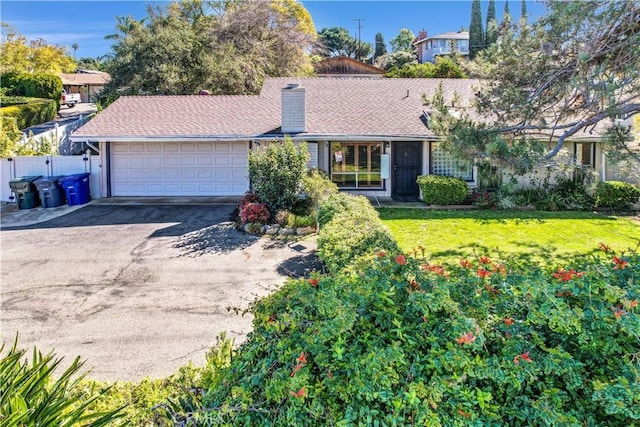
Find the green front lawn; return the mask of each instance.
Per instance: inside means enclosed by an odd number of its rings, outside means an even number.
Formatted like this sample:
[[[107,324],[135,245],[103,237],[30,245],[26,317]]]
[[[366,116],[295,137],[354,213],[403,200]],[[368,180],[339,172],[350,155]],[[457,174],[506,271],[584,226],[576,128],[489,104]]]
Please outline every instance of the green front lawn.
[[[389,228],[404,252],[413,253],[415,249],[420,256],[423,247],[426,257],[434,262],[456,262],[461,258],[471,258],[484,255],[502,258],[515,258],[551,264],[565,264],[572,256],[590,254],[598,250],[598,244],[602,242],[619,252],[640,246],[640,222],[627,218],[582,212],[523,212],[501,211],[440,211],[416,209],[384,209],[379,209],[380,217]]]

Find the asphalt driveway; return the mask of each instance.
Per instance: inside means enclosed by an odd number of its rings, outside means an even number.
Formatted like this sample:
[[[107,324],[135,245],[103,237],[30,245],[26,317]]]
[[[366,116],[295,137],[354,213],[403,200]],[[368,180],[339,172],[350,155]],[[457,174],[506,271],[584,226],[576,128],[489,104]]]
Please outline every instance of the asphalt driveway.
[[[239,344],[251,329],[251,316],[238,313],[256,299],[278,288],[289,275],[302,275],[315,266],[313,239],[287,242],[252,236],[236,231],[229,220],[234,206],[110,206],[90,205],[41,224],[18,228],[5,228],[0,231],[1,303],[1,332],[3,341],[12,341],[18,331],[21,347],[36,345],[43,353],[55,349],[56,354],[70,361],[79,354],[93,368],[90,377],[99,380],[138,380],[147,376],[156,377],[168,375],[190,360],[197,364],[204,362],[204,354],[223,330]]]

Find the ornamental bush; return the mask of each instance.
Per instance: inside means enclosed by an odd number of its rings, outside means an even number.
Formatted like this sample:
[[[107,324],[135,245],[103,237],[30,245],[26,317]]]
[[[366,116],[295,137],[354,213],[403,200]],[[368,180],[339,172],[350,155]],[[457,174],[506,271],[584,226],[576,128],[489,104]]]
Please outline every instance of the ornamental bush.
[[[345,193],[335,193],[330,195],[319,203],[318,212],[318,222],[321,228],[322,227],[331,221],[335,215],[345,212],[363,213],[376,214],[376,211],[366,197],[362,196],[356,196]]]
[[[41,74],[28,74],[23,76],[21,81],[24,86],[25,92],[25,96],[36,98],[43,98],[55,100],[56,102],[60,102],[63,86],[62,81],[59,76],[51,74],[39,73]]]
[[[342,212],[335,215],[332,220],[323,226],[318,233],[318,255],[326,265],[329,271],[336,272],[347,266],[356,258],[377,251],[397,251],[398,247],[390,232],[379,218],[377,212],[367,210],[352,212]]]
[[[453,177],[432,175],[419,176],[417,180],[424,202],[429,205],[452,205],[464,203],[469,194],[469,189],[465,181],[461,179]]]
[[[15,118],[19,129],[24,129],[28,127],[40,124],[54,119],[56,116],[58,108],[58,102],[50,99],[39,99],[31,98],[29,103],[25,104],[15,105],[0,108],[0,116],[7,117],[11,117]]]
[[[290,210],[298,199],[304,177],[306,173],[309,156],[307,151],[306,144],[295,145],[288,136],[283,143],[275,141],[263,147],[256,148],[249,153],[249,173],[252,189],[260,201],[267,204],[273,212],[280,210]]]
[[[595,191],[595,207],[605,207],[615,209],[628,209],[640,200],[640,188],[626,182],[614,181],[599,182]]]
[[[251,203],[247,203],[240,208],[240,218],[242,224],[258,222],[256,223],[266,224],[271,216],[269,210],[265,204],[261,203]]]
[[[328,276],[290,281],[281,290],[253,304],[254,331],[205,393],[203,411],[188,414],[198,425],[415,425],[438,426],[500,425],[638,425],[640,418],[640,368],[637,360],[640,349],[639,283],[640,259],[637,253],[615,254],[603,244],[601,254],[549,270],[533,266],[522,270],[484,257],[462,261],[457,265],[435,265],[394,252],[357,259],[350,269]]]

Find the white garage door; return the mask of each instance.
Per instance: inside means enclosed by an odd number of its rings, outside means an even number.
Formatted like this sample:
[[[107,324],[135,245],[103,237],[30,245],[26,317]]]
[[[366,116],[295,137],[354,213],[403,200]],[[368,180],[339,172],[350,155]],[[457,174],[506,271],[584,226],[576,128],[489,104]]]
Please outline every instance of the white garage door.
[[[248,142],[164,142],[132,143],[111,143],[111,188],[113,196],[214,196],[243,195],[248,189]]]

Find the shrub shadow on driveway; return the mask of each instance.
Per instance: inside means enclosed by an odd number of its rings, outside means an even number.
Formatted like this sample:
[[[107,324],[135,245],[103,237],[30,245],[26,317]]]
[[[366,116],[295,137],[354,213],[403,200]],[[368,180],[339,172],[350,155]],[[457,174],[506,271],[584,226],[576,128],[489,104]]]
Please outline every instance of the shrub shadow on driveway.
[[[234,222],[226,221],[189,232],[180,236],[178,242],[172,246],[185,252],[180,256],[201,256],[210,253],[226,253],[247,248],[256,242],[259,238],[256,236],[241,232],[236,229]]]

